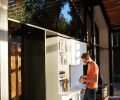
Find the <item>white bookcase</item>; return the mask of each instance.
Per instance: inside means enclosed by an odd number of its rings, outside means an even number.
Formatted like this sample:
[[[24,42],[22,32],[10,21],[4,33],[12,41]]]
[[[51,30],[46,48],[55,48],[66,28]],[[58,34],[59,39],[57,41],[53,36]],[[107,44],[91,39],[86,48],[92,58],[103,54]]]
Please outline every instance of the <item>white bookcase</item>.
[[[71,39],[64,38],[59,36],[55,36],[51,37],[46,37],[46,64],[45,68],[46,72],[46,100],[80,100],[78,96],[78,92],[76,91],[70,91],[70,76],[69,66],[75,64],[80,64],[80,50],[79,45],[80,45],[78,41],[76,42],[75,40]],[[78,44],[78,46],[76,46],[77,51],[78,51],[76,55],[75,45],[77,42]]]
[[[67,41],[64,39],[60,37],[56,36],[57,37],[50,37],[46,38],[46,100],[63,100],[60,98],[62,98],[60,94],[63,92],[67,91],[67,84],[68,76],[65,70],[67,70],[69,68],[67,60]],[[61,72],[61,76],[60,74]]]

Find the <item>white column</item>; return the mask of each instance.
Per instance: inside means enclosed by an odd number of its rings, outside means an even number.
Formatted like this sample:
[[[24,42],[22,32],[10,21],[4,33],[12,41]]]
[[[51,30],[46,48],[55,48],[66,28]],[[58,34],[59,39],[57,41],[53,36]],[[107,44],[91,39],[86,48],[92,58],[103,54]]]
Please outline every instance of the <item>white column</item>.
[[[108,43],[109,39],[108,36],[109,38],[108,28],[105,20],[100,7],[99,6],[95,6],[95,20],[99,30],[99,43],[101,47],[102,47],[104,48],[100,48],[100,72],[103,79],[103,83],[108,84],[109,82],[109,73],[110,75],[109,70],[109,66],[110,68],[109,61],[109,41]]]
[[[8,1],[6,0],[0,0],[0,100],[9,100],[9,95],[8,88],[9,90],[8,86],[9,88],[8,83],[8,22],[7,15],[8,17],[7,12],[7,7]]]
[[[100,70],[103,81],[103,83],[108,84],[109,84],[109,73],[110,75],[109,69],[109,65],[110,67],[109,62],[109,48],[108,44],[109,46],[108,39],[108,29],[103,29],[99,30],[99,36],[100,46],[104,47],[100,49]]]

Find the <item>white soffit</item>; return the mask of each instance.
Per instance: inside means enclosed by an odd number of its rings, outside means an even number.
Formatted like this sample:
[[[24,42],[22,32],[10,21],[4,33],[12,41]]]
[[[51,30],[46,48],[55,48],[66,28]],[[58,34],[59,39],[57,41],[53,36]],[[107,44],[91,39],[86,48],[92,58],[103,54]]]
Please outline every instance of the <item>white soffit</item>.
[[[107,26],[106,22],[101,10],[100,6],[96,6],[94,7],[95,15],[95,21],[99,29],[99,30],[104,29],[108,29]]]

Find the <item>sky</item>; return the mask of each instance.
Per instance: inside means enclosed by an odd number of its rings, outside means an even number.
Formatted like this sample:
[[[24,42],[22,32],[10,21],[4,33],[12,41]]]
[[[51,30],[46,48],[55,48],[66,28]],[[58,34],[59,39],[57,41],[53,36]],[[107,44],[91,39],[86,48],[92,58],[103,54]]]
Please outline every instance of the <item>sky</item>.
[[[68,12],[70,12],[70,7],[68,3],[66,3],[61,11],[61,15],[62,13],[64,17],[69,23],[71,19],[71,17]]]

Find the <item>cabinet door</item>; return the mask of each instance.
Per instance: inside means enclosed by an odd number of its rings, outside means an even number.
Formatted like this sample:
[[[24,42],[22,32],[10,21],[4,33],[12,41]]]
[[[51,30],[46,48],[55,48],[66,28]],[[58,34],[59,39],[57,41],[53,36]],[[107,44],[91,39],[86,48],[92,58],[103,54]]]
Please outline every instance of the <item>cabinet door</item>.
[[[81,58],[80,60],[82,53],[88,52],[87,51],[87,44],[86,43],[75,40],[71,39],[70,42],[69,46],[71,47],[69,47],[70,53],[70,57],[69,55],[70,60],[70,64],[73,65],[77,65],[81,63]]]

